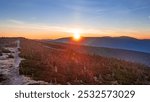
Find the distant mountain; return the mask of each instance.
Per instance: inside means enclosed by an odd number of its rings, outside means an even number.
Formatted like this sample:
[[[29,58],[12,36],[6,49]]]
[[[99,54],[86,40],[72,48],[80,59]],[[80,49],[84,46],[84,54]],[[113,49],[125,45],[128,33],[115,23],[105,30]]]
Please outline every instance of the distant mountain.
[[[138,39],[125,36],[120,36],[122,37],[83,37],[81,42],[76,44],[88,45],[86,46],[102,47],[110,48],[121,49],[136,51],[148,53],[150,53],[150,39]],[[75,43],[77,42],[73,42],[71,38],[60,38],[62,39],[58,39],[54,40],[55,42],[68,43]]]

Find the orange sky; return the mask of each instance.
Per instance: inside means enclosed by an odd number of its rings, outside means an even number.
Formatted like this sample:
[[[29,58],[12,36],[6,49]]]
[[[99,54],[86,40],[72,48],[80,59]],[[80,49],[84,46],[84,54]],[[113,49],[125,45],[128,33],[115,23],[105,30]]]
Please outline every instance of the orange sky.
[[[10,32],[11,33],[7,32],[9,33],[0,33],[0,37],[23,37],[33,39],[54,39],[66,37],[72,37],[73,35],[73,33],[58,32],[54,32],[44,33],[45,32],[41,33],[43,32],[35,33],[25,33],[27,32],[23,33],[24,32],[19,33],[18,31],[18,33],[12,32],[14,33]],[[113,37],[122,36],[128,36],[140,39],[150,39],[150,35],[146,34],[145,33],[143,37],[143,34],[136,34],[124,33],[126,34],[115,33],[111,34],[113,33],[105,34],[97,34],[85,33],[81,33],[81,36],[88,37],[96,37],[109,36]]]
[[[23,37],[33,39],[54,39],[66,37],[72,37],[75,32],[78,32],[82,35],[80,36],[89,37],[96,37],[109,36],[113,37],[120,36],[127,36],[134,37],[140,39],[150,39],[150,31],[148,30],[137,29],[133,29],[111,28],[93,28],[89,26],[81,25],[83,26],[79,25],[71,26],[73,25],[65,26],[54,26],[42,24],[34,24],[26,23],[19,21],[13,20],[9,20],[9,22],[1,23],[0,26],[0,37]]]

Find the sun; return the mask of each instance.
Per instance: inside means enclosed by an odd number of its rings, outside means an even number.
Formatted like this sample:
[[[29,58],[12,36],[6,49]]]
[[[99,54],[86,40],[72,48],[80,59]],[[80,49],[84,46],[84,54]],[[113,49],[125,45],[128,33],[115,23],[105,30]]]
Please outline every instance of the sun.
[[[79,41],[81,39],[81,35],[80,35],[79,31],[75,31],[74,30],[73,35],[74,40]]]

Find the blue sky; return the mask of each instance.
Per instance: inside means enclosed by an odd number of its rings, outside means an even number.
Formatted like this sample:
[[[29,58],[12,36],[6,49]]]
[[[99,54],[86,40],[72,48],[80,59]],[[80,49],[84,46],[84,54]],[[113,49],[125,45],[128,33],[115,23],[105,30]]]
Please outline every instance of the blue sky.
[[[47,27],[47,29],[50,28],[54,30],[59,31],[65,32],[68,29],[72,29],[77,28],[82,29],[82,33],[93,33],[93,36],[110,35],[110,36],[114,34],[119,35],[119,34],[116,33],[120,33],[120,36],[123,35],[129,35],[133,36],[134,33],[136,36],[141,36],[150,37],[150,4],[150,0],[0,0],[0,26],[1,34],[4,33],[8,33],[5,29],[10,28],[21,29],[17,31],[12,30],[13,33],[23,33],[25,34],[24,30],[28,30],[29,32],[27,33],[36,33],[36,31],[33,31],[32,27],[38,29],[39,26],[39,28],[38,32],[41,32],[45,30],[45,33],[50,34],[50,30],[42,29],[41,31],[41,28]],[[32,26],[30,29],[28,27]],[[22,28],[18,28],[21,27],[22,25]]]

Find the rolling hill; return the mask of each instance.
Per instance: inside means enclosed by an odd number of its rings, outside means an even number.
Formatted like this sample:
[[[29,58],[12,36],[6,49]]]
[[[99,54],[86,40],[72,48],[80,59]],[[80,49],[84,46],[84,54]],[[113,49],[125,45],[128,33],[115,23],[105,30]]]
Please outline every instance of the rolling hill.
[[[98,50],[94,47],[93,48],[90,47],[77,45],[60,43],[48,42],[42,42],[31,40],[23,39],[25,40],[21,40],[21,52],[20,56],[26,60],[21,61],[20,68],[20,74],[23,74],[31,77],[36,80],[42,80],[55,84],[75,84],[73,85],[80,84],[104,84],[123,84],[123,85],[127,84],[131,85],[132,84],[150,84],[149,82],[150,78],[150,72],[149,74],[150,68],[147,66],[122,60],[120,60],[113,58],[101,56],[95,54],[91,54],[94,49]],[[88,52],[88,49],[92,48],[91,49],[93,50]],[[87,51],[86,53],[83,51]],[[109,50],[112,51],[112,49]]]
[[[80,43],[73,42],[71,38],[63,38],[54,40],[48,42],[53,42],[59,44],[57,43],[64,45],[71,44],[81,46],[82,44],[82,50],[81,48],[79,49],[74,48],[74,50],[78,52],[82,52],[90,54],[94,54],[106,57],[111,57],[127,61],[132,62],[134,62],[147,65],[150,66],[150,40],[141,40],[133,38],[127,37],[117,37],[113,38],[111,37],[107,37],[93,38],[87,37],[82,39]]]
[[[81,42],[79,43],[78,44],[90,46],[99,47],[113,48],[118,49],[122,49],[136,51],[150,53],[150,39],[139,39],[123,36],[119,37],[83,37]],[[75,43],[71,41],[71,38],[61,38],[59,39],[54,40],[55,42],[68,43]]]
[[[117,84],[124,85],[129,84],[127,85],[137,84],[141,85],[142,84],[150,84],[150,67],[140,64],[122,60],[116,59],[117,58],[106,57],[106,55],[112,55],[116,56],[120,54],[131,53],[130,57],[133,53],[138,55],[135,56],[141,56],[141,60],[143,60],[141,55],[143,54],[136,52],[133,51],[132,53],[125,50],[118,50],[118,48],[116,53],[116,49],[99,47],[83,46],[85,45],[68,44],[60,43],[45,41],[32,40],[21,38],[17,38],[13,39],[9,38],[2,38],[4,39],[0,39],[2,50],[2,55],[5,55],[3,51],[2,49],[8,46],[5,42],[11,44],[13,44],[14,40],[18,40],[20,43],[20,47],[19,51],[20,51],[19,57],[23,59],[19,65],[19,75],[23,75],[28,77],[36,81],[43,81],[47,83],[48,84],[62,84],[64,85],[69,84],[78,85],[76,84],[83,85],[88,85],[92,84],[94,85],[99,84],[106,85]],[[1,66],[0,71],[0,80],[1,82],[5,81],[9,77],[6,73],[2,73],[5,68]],[[148,56],[149,55],[145,55],[145,58],[148,58]],[[124,54],[127,58],[130,56],[125,55]],[[5,60],[0,60],[2,62]],[[7,62],[6,65],[8,64]]]

